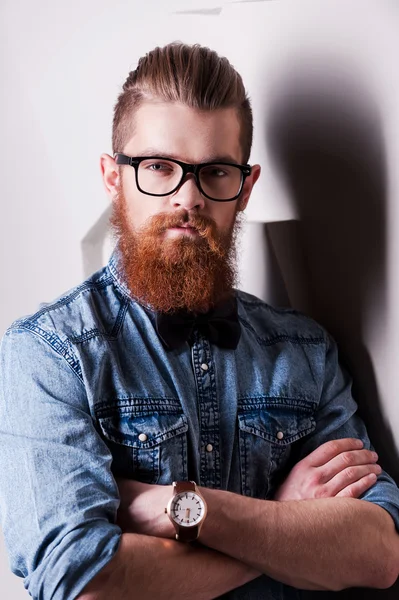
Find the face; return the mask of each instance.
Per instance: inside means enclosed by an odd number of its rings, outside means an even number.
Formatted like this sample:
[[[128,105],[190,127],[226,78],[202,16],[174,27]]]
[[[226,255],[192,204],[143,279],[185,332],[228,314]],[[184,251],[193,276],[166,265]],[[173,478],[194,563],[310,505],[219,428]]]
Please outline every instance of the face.
[[[149,102],[142,105],[136,113],[134,133],[122,152],[130,156],[143,156],[148,155],[169,157],[190,163],[198,163],[224,159],[225,162],[237,162],[242,164],[242,151],[240,145],[240,125],[234,108],[220,109],[213,111],[200,111],[178,104],[158,102]],[[188,175],[181,187],[171,195],[164,197],[154,197],[141,193],[136,186],[134,169],[129,166],[122,167],[120,181],[118,168],[113,158],[102,154],[101,163],[105,188],[113,201],[117,197],[118,189],[122,186],[127,205],[129,220],[132,228],[136,231],[140,229],[150,217],[160,213],[174,213],[179,210],[187,211],[188,215],[195,214],[203,215],[213,219],[219,231],[229,231],[233,227],[237,211],[246,208],[252,188],[260,173],[259,165],[253,166],[251,175],[247,177],[240,198],[230,202],[216,202],[203,197],[197,187],[193,175]],[[197,235],[188,228],[171,228],[164,233],[165,237]]]
[[[239,226],[238,212],[246,207],[252,188],[261,171],[257,164],[246,180],[239,198],[228,202],[218,202],[205,198],[197,187],[194,176],[189,174],[178,189],[167,196],[155,197],[143,193],[137,188],[134,168],[127,165],[120,168],[110,156],[102,155],[101,164],[105,186],[114,204],[111,222],[117,238],[125,281],[135,299],[161,313],[183,309],[197,313],[206,312],[231,294],[235,280],[236,267],[234,242]],[[203,112],[180,105],[153,102],[144,104],[136,113],[134,133],[122,152],[130,156],[160,156],[190,163],[221,162],[242,163],[239,122],[233,109]],[[173,169],[170,163],[160,163],[155,174],[151,162],[145,166],[144,177],[158,185],[170,185]],[[213,169],[204,175],[213,187],[221,184],[216,178],[225,174],[222,170]]]

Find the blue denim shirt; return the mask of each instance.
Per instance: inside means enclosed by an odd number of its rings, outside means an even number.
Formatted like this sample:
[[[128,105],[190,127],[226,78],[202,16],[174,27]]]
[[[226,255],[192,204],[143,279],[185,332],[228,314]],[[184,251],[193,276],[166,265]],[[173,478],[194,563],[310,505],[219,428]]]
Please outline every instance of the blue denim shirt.
[[[42,306],[35,315],[17,320],[3,336],[0,357],[0,507],[2,527],[13,573],[24,578],[24,586],[36,600],[72,600],[116,553],[122,532],[115,523],[119,500],[114,474],[154,484],[171,484],[173,480],[194,479],[199,485],[272,500],[275,489],[294,464],[324,442],[332,438],[359,437],[370,448],[370,442],[351,395],[349,378],[338,366],[336,345],[321,327],[312,320],[292,310],[277,310],[248,294],[236,291],[242,335],[236,351],[220,349],[196,332],[195,343],[174,351],[165,351],[154,328],[154,313],[134,301],[122,281],[115,252],[108,266],[53,303]],[[264,576],[224,596],[231,599],[298,598],[300,592]],[[387,509],[399,530],[399,489],[384,471],[363,498]]]

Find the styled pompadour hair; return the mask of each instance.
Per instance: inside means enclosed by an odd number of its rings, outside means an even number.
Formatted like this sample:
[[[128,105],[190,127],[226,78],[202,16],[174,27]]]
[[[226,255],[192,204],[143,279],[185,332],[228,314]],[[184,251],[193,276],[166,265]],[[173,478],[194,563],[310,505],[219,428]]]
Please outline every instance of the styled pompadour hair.
[[[136,69],[130,72],[118,97],[114,110],[112,137],[113,152],[123,152],[126,144],[133,134],[135,112],[144,101],[153,99],[169,102],[177,102],[192,108],[206,111],[224,108],[236,108],[241,128],[240,138],[244,163],[248,162],[252,145],[253,129],[252,109],[240,75],[225,57],[220,57],[216,52],[198,44],[190,45],[178,42],[174,42],[163,47],[157,47],[140,59]]]

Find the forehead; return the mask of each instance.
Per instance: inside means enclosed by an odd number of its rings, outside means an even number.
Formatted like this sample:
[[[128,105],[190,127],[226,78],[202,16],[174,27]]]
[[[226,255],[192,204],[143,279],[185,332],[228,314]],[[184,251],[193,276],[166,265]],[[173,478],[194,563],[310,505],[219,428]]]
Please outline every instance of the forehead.
[[[135,112],[134,119],[133,135],[125,146],[125,153],[137,156],[148,154],[148,150],[153,154],[167,155],[192,163],[204,162],[222,157],[229,157],[235,162],[242,162],[242,151],[240,143],[240,125],[236,110],[232,108],[225,108],[209,111],[203,111],[185,106],[177,103],[153,102],[146,102]]]

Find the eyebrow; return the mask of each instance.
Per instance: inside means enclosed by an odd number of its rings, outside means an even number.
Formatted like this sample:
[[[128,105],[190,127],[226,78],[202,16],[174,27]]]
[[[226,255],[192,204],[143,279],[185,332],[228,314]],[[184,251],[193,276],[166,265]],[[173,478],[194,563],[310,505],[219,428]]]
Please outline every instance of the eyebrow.
[[[168,158],[173,160],[177,160],[183,162],[189,162],[187,161],[183,161],[181,157],[173,153],[167,152],[154,148],[147,148],[147,149],[137,154],[137,156],[144,157],[159,157]],[[226,154],[227,155],[212,155],[204,158],[197,163],[188,163],[191,164],[214,163],[220,162],[224,162],[231,163],[239,165],[240,163],[230,155]]]

